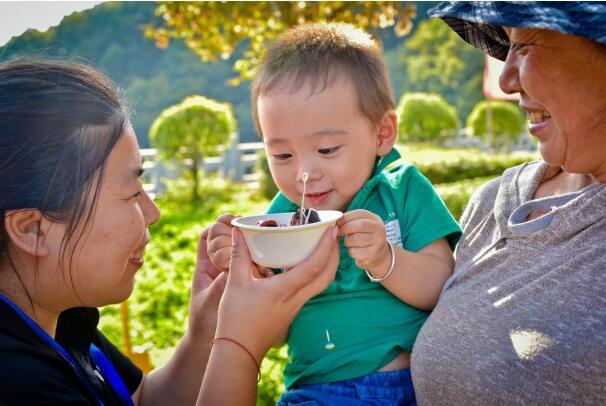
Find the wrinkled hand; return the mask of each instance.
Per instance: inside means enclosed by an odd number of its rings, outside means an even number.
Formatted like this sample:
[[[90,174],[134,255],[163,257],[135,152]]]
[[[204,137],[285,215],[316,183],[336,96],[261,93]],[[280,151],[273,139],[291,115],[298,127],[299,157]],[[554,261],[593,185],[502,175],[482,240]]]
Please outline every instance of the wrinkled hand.
[[[203,232],[198,243],[197,261],[193,280],[190,301],[189,332],[200,342],[210,343],[215,334],[218,315],[218,309],[220,300],[227,282],[227,274],[213,264],[208,255],[208,241],[210,228],[206,228]]]
[[[259,362],[260,362],[272,344],[276,343],[304,304],[312,297],[322,292],[334,279],[339,261],[339,250],[336,227],[331,227],[324,233],[315,251],[305,260],[286,272],[267,278],[255,277],[255,266],[251,260],[248,249],[239,229],[234,228],[232,232],[232,253],[227,286],[219,307],[219,319],[217,329],[217,336],[226,337],[236,340],[247,347]]]
[[[380,277],[388,271],[390,262],[390,252],[386,237],[386,232],[384,224],[381,218],[377,215],[366,210],[354,210],[345,214],[342,218],[338,220],[339,234],[344,237],[344,243],[348,250],[349,255],[355,260],[355,264],[360,268],[366,270],[376,277]]]
[[[209,227],[208,236],[208,254],[215,267],[224,271],[228,271],[231,252],[231,237],[232,227],[231,222],[236,216],[228,213],[227,214],[223,214],[217,218],[216,222]]]

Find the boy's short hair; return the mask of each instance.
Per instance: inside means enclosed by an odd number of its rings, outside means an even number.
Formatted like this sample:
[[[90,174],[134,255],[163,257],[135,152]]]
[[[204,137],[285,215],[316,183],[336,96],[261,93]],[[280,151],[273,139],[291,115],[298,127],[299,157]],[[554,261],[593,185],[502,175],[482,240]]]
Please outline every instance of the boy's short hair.
[[[326,89],[336,74],[344,74],[355,86],[358,96],[360,111],[374,124],[378,124],[385,113],[395,108],[393,92],[388,78],[387,69],[382,57],[380,48],[368,33],[351,25],[342,23],[319,23],[293,27],[278,37],[269,49],[254,78],[251,89],[252,114],[258,134],[262,137],[258,114],[257,102],[261,95],[288,81],[290,91],[296,91],[306,84],[310,84],[312,94]]]

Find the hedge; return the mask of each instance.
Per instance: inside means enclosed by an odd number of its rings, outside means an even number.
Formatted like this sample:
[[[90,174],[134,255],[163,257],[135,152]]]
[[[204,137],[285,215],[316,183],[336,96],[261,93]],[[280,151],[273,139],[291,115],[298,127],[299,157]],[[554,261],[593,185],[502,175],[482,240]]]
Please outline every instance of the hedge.
[[[473,159],[466,158],[448,162],[438,161],[427,163],[419,162],[414,165],[434,184],[439,184],[456,182],[481,177],[493,177],[501,175],[503,171],[511,167],[519,165],[533,159],[523,154],[522,156],[498,156],[494,157],[488,156],[479,156]]]
[[[495,177],[482,177],[480,178],[464,180],[452,183],[440,184],[435,185],[435,189],[442,199],[455,219],[459,220],[471,196],[476,189]]]

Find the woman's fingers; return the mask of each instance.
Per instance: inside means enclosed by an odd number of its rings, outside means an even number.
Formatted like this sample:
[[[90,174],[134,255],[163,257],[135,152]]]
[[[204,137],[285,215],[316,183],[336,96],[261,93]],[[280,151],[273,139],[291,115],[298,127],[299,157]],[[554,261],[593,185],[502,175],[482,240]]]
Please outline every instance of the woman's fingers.
[[[215,309],[217,308],[225,288],[227,281],[227,273],[221,273],[213,280],[208,288],[207,300],[210,302],[212,308]]]
[[[232,230],[232,242],[229,269],[229,279],[230,283],[243,284],[252,279],[251,271],[253,270],[254,265],[252,261],[247,247],[243,237],[240,231],[236,226]]]
[[[228,269],[230,259],[232,242],[231,241],[231,235],[229,236],[223,236],[209,241],[208,247],[208,251],[211,257],[214,264],[220,268],[226,270]]]
[[[220,215],[217,219],[217,222],[227,225],[231,226],[231,221],[235,218],[241,216],[236,216],[232,214],[228,213]]]
[[[214,240],[223,237],[230,237],[231,235],[232,226],[218,221],[213,223],[209,230],[209,240]]]
[[[329,256],[323,268],[316,278],[296,292],[293,298],[294,302],[299,308],[305,304],[308,300],[324,291],[330,284],[334,280],[340,259],[340,252],[338,242],[334,241],[334,247],[330,252]]]
[[[234,227],[232,234],[232,253],[227,284],[219,308],[219,321],[216,334],[234,339],[246,344],[256,359],[260,360],[271,345],[277,342],[296,314],[306,301],[326,288],[334,278],[339,258],[339,251],[336,227],[326,231],[322,237],[317,248],[309,258],[287,272],[268,278],[260,278],[255,274],[263,271],[251,261],[247,246],[239,229]]]
[[[214,266],[208,255],[208,240],[209,228],[206,228],[202,233],[199,239],[198,244],[196,264],[192,288],[192,294],[210,285],[211,283],[222,271]]]
[[[335,254],[339,257],[339,252],[338,243],[336,237],[338,233],[336,227],[332,227],[325,231],[318,245],[312,254],[306,259],[288,271],[274,278],[276,282],[282,284],[284,291],[290,293],[288,296],[292,296],[301,290],[304,290],[305,294],[310,295],[322,286],[327,287],[331,280],[333,280],[338,264],[338,259],[335,266],[334,261]]]
[[[269,268],[258,265],[255,264],[255,277],[260,278],[266,278],[270,277],[274,275],[274,273],[271,268]]]
[[[207,249],[208,227],[202,234],[199,239],[198,246],[197,261],[193,278],[190,302],[189,331],[202,342],[210,341],[216,328],[218,307],[226,285],[227,275],[213,265],[208,255]]]

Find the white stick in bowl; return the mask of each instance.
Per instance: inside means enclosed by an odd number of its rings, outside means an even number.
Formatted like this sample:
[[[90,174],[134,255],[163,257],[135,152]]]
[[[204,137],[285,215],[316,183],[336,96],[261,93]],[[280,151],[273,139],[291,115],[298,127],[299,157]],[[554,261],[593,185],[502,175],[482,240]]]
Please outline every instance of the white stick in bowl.
[[[303,224],[307,223],[306,222],[305,215],[304,203],[305,199],[306,187],[306,183],[308,179],[308,175],[309,176],[307,172],[303,172],[302,176],[303,184],[303,189],[301,206],[300,211],[301,215],[299,217],[299,222],[297,223]]]

